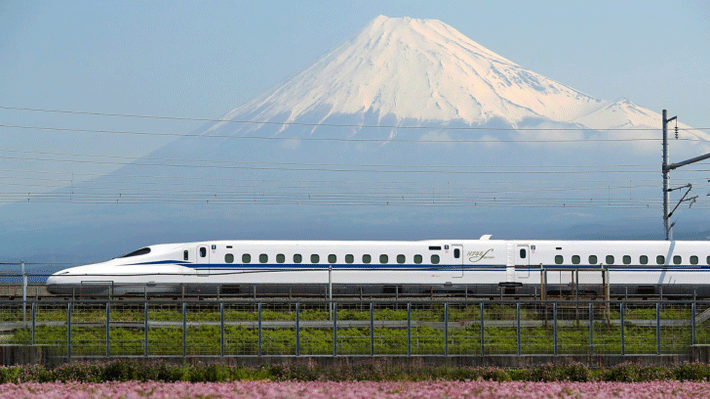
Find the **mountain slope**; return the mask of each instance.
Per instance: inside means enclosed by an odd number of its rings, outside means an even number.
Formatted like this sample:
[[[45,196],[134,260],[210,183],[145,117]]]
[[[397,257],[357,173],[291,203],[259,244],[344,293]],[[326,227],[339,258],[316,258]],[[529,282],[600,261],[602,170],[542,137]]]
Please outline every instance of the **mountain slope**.
[[[561,123],[560,127],[574,126],[601,129],[628,127],[660,127],[660,114],[637,106],[626,99],[613,102],[594,98],[529,70],[485,48],[441,21],[379,16],[373,20],[360,32],[341,43],[310,66],[259,96],[226,114],[223,119],[249,120],[279,122],[417,125],[434,123],[442,125],[528,127],[538,125],[541,121]],[[263,126],[253,125],[238,129],[231,125],[226,131],[264,131]],[[209,130],[225,133],[225,123],[218,123]],[[709,135],[695,130],[693,136],[709,140]]]
[[[408,18],[389,18],[381,16],[371,21],[361,32],[338,46],[301,72],[275,88],[227,114],[228,119],[245,113],[258,120],[280,119],[294,122],[304,115],[316,113],[324,120],[335,114],[360,114],[375,113],[379,122],[388,115],[399,121],[406,119],[448,121],[458,120],[470,124],[484,124],[494,118],[500,118],[513,124],[527,117],[542,117],[553,120],[569,121],[598,107],[601,102],[566,86],[527,70],[479,45],[448,25],[436,20],[423,20]]]

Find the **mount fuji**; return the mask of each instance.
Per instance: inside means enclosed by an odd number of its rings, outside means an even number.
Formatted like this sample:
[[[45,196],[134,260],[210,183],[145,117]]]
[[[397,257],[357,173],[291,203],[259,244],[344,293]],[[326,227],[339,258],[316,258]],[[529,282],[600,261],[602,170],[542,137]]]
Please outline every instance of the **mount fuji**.
[[[54,253],[85,251],[75,262],[96,261],[143,245],[164,242],[252,238],[422,239],[440,237],[475,238],[485,234],[514,238],[589,238],[578,225],[594,226],[595,237],[659,238],[662,233],[660,211],[660,115],[626,100],[600,100],[531,71],[487,49],[441,21],[379,16],[303,70],[209,124],[106,176],[61,190],[52,206],[30,203],[7,205],[0,221],[0,249],[7,253],[47,251]],[[674,156],[695,155],[708,151],[708,134],[678,123],[680,142],[674,144]],[[649,219],[657,219],[658,235],[649,234]],[[617,226],[601,233],[598,225]]]
[[[600,130],[625,127],[647,127],[657,129],[661,123],[659,114],[642,108],[626,99],[611,101],[599,100],[529,70],[485,48],[441,21],[379,16],[373,20],[360,32],[337,46],[301,72],[225,115],[222,119],[285,122],[327,123],[334,121],[347,121],[352,124],[431,125],[491,126],[528,127],[550,122]],[[207,133],[229,131],[223,122],[210,127]],[[258,130],[264,126],[257,124],[239,130],[243,132]],[[710,136],[698,131],[692,131],[691,135],[708,140]]]

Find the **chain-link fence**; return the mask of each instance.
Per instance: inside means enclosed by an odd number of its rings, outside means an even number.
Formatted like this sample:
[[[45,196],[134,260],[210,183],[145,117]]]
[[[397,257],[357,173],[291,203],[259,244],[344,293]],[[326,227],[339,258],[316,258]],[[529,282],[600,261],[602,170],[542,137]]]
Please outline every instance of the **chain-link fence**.
[[[467,301],[463,300],[387,301],[336,300],[332,301],[177,301],[41,301],[0,302],[0,337],[5,344],[46,346],[59,355],[82,357],[143,356],[424,356],[567,355],[635,355],[688,354],[693,346],[710,345],[710,302],[690,301],[637,302],[633,301]]]

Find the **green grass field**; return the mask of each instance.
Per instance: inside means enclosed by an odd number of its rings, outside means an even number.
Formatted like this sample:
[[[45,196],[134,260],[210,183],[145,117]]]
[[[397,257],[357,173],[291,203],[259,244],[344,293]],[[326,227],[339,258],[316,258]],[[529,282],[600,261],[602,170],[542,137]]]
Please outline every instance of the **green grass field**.
[[[261,311],[262,329],[258,329],[259,312],[256,304],[224,303],[223,316],[217,303],[187,303],[184,330],[182,303],[148,303],[148,354],[153,355],[183,355],[183,348],[186,355],[221,355],[229,355],[331,355],[335,349],[339,355],[401,355],[481,354],[481,312],[479,303],[451,303],[445,315],[443,303],[413,303],[409,314],[410,332],[406,329],[408,316],[406,304],[375,304],[372,314],[375,328],[371,330],[369,304],[340,304],[337,313],[338,326],[335,335],[327,305],[304,303],[299,304],[298,346],[295,326],[297,315],[294,303],[263,303]],[[517,354],[519,345],[521,354],[551,354],[555,352],[555,331],[551,308],[538,303],[522,305],[519,310],[514,303],[492,303],[484,305],[483,354]],[[556,333],[558,354],[622,354],[621,314],[618,305],[603,306],[595,305],[591,332],[589,325],[589,309],[587,304],[578,309],[559,305]],[[146,349],[145,308],[143,303],[113,303],[109,313],[109,348],[111,356],[144,355]],[[107,313],[105,303],[74,303],[71,310],[71,355],[106,355]],[[625,306],[623,351],[627,354],[656,354],[658,349],[655,303]],[[688,353],[692,342],[690,304],[669,304],[660,309],[660,353]],[[38,304],[35,313],[34,343],[53,347],[60,353],[68,353],[68,305]],[[15,344],[32,344],[32,331],[28,322],[27,328],[14,328],[7,342]],[[10,325],[23,317],[16,306],[0,308],[0,323]],[[695,325],[695,343],[710,343],[710,323],[706,321]],[[518,336],[517,315],[520,311],[520,340]],[[220,322],[224,317],[223,340]],[[443,322],[448,316],[447,332]]]

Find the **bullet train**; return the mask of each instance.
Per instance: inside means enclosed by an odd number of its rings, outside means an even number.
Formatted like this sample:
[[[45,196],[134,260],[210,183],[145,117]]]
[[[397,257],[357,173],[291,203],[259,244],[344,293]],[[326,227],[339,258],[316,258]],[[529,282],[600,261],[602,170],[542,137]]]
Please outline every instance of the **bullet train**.
[[[539,286],[543,282],[549,287],[576,284],[600,284],[604,278],[612,291],[633,293],[691,287],[699,293],[710,294],[710,243],[701,241],[606,241],[494,240],[488,234],[477,240],[375,241],[216,241],[151,245],[105,262],[69,268],[50,275],[46,283],[48,291],[54,294],[111,292],[116,294],[153,292],[178,293],[186,288],[217,286],[225,287],[286,286],[322,286],[330,284],[341,286],[418,287],[446,287],[484,285],[512,287]]]

